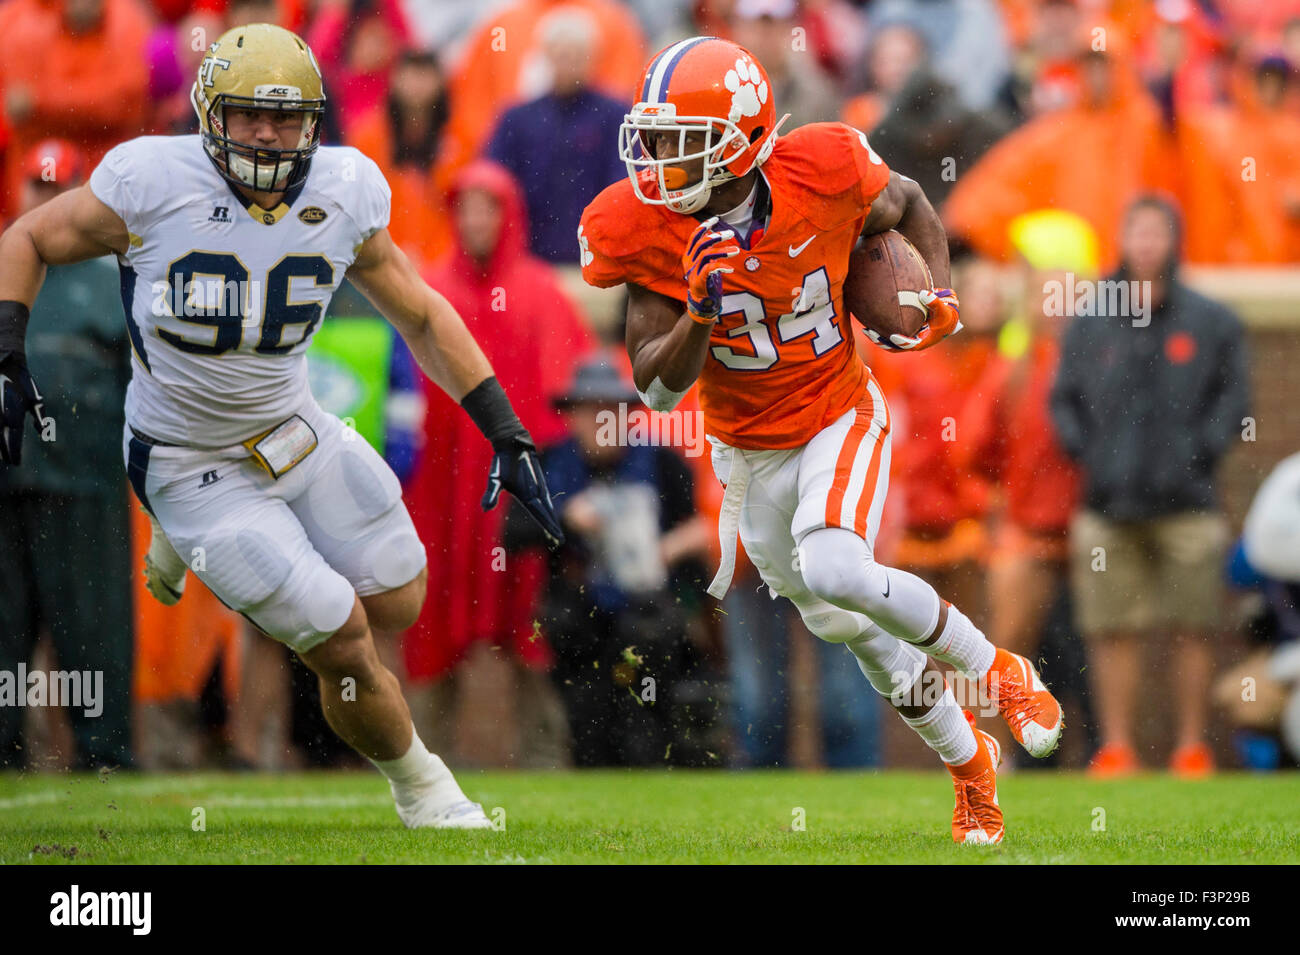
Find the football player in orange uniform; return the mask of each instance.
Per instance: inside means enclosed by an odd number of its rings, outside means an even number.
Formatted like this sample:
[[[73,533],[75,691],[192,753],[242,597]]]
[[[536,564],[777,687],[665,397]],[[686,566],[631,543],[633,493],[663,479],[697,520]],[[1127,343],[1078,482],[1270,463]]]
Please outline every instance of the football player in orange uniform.
[[[1016,739],[1038,757],[1054,750],[1061,732],[1061,709],[1025,659],[994,647],[969,619],[919,578],[875,562],[873,545],[887,488],[890,456],[890,411],[875,379],[856,353],[841,291],[858,236],[896,228],[914,243],[939,283],[948,282],[947,242],[939,219],[915,182],[890,171],[859,131],[839,123],[811,124],[781,136],[766,72],[744,48],[715,37],[694,37],[672,44],[650,60],[619,142],[629,177],[605,189],[585,210],[578,233],[584,278],[597,287],[628,286],[627,343],[638,390],[651,409],[670,411],[696,380],[716,475],[726,488],[719,524],[724,559],[709,592],[720,597],[730,584],[737,534],[768,587],[793,601],[816,637],[848,646],[871,684],[939,755],[953,775],[957,798],[951,833],[958,843],[1000,842],[1004,826],[996,798],[997,743],[960,708],[930,657],[987,680]],[[929,320],[917,335],[872,339],[896,351],[928,347],[959,328],[957,299],[947,288],[923,292]]]

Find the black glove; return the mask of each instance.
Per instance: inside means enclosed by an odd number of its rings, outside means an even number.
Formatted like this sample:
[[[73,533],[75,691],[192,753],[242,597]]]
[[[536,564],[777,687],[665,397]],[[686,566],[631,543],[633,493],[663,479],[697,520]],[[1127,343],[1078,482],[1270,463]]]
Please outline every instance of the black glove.
[[[29,309],[21,303],[10,301],[0,301],[0,459],[7,465],[16,466],[20,464],[23,432],[26,417],[30,412],[38,428],[43,424],[42,397],[28,369],[23,345]]]
[[[564,543],[564,535],[550,496],[534,443],[514,412],[506,395],[495,377],[489,377],[462,399],[462,407],[490,441],[495,453],[481,506],[486,511],[495,507],[503,489],[509,492],[522,506],[543,531],[549,547],[555,549]]]
[[[486,511],[495,507],[502,489],[507,490],[525,509],[542,530],[551,549],[559,547],[564,541],[564,535],[554,508],[536,450],[529,439],[526,443],[521,442],[514,447],[497,449],[494,455],[487,486],[481,502],[482,508]]]

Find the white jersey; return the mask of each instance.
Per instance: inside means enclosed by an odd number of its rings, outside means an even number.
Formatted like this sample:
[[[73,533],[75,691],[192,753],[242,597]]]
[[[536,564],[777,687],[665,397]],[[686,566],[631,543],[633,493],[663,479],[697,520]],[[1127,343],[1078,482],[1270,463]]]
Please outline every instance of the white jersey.
[[[123,219],[130,233],[129,249],[119,260],[123,305],[134,355],[133,374],[125,402],[128,425],[159,441],[201,448],[229,447],[264,432],[310,404],[305,351],[361,243],[388,224],[391,192],[375,162],[351,147],[319,147],[305,183],[275,210],[264,210],[240,196],[216,170],[198,135],[141,137],[116,146],[105,156],[88,181],[93,193]]]

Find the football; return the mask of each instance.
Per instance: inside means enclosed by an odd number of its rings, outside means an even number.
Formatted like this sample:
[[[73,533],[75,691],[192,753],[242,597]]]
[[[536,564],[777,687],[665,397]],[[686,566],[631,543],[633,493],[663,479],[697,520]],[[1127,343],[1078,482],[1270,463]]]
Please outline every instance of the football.
[[[851,254],[843,291],[845,306],[863,326],[886,338],[893,334],[916,335],[927,319],[927,312],[919,297],[919,292],[933,287],[928,266],[910,241],[899,232],[892,230],[861,238]]]

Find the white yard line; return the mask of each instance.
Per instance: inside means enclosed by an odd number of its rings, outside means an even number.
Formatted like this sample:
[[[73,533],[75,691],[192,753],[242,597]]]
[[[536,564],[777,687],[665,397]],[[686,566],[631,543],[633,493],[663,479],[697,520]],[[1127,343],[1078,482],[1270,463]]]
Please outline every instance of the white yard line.
[[[192,793],[195,801],[206,806],[255,809],[294,808],[353,808],[391,805],[392,796],[382,791],[371,794],[337,795],[277,796],[260,797],[212,790],[209,786],[177,780],[131,780],[129,784],[125,780],[113,789],[105,788],[104,794],[110,798],[128,796],[144,797],[182,793]],[[83,791],[44,791],[0,799],[0,811],[25,808],[53,803],[87,794]]]
[[[205,797],[204,802],[208,806],[236,808],[350,808],[392,805],[392,797],[384,792],[371,795],[348,796],[256,797],[215,793]]]
[[[37,793],[26,794],[12,798],[0,799],[0,810],[22,808],[56,802],[63,798],[63,794],[51,792],[41,792]]]

